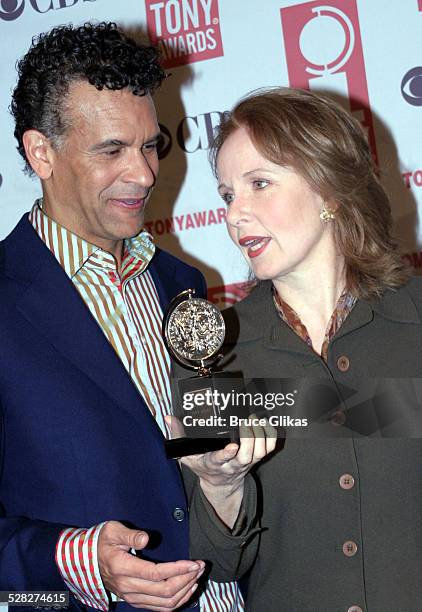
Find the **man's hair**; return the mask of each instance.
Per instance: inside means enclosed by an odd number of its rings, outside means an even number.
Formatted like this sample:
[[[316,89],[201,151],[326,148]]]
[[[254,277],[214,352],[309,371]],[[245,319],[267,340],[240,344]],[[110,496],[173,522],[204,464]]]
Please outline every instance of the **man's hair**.
[[[26,162],[25,171],[32,173],[24,150],[22,138],[25,131],[29,129],[39,130],[50,140],[53,146],[59,147],[68,126],[65,103],[70,84],[75,81],[85,81],[99,89],[119,90],[127,88],[134,94],[140,96],[154,92],[166,75],[161,66],[158,52],[155,48],[137,43],[117,28],[116,24],[103,22],[98,24],[87,23],[78,27],[68,25],[55,27],[50,31],[33,38],[31,47],[24,57],[17,63],[18,81],[12,96],[11,112],[15,120],[15,136],[18,142],[18,150]]]
[[[352,117],[339,105],[332,100],[305,90],[278,88],[252,92],[235,106],[232,112],[225,115],[218,129],[210,151],[210,160],[215,175],[218,154],[226,139],[240,127],[245,128],[258,151],[268,160],[279,165],[291,167],[305,179],[310,187],[324,199],[330,209],[330,200],[338,204],[333,225],[337,247],[345,258],[347,287],[355,297],[368,297],[381,295],[385,289],[399,287],[408,279],[409,273],[392,236],[392,218],[389,198],[379,182],[367,138],[359,122]]]

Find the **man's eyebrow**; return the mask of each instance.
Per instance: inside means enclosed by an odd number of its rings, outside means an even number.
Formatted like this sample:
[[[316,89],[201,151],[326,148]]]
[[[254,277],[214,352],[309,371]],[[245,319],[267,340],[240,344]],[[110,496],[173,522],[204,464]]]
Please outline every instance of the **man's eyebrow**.
[[[157,143],[159,140],[161,136],[161,132],[158,132],[144,143],[145,144],[150,144]]]
[[[90,150],[92,151],[96,151],[104,149],[108,147],[115,146],[126,146],[129,144],[126,142],[122,141],[118,139],[108,139],[92,146]]]
[[[94,152],[115,146],[120,147],[129,146],[129,143],[122,141],[118,139],[108,139],[96,144],[91,147],[90,151]],[[153,136],[143,144],[152,144],[158,142],[160,138],[161,132],[159,132]]]

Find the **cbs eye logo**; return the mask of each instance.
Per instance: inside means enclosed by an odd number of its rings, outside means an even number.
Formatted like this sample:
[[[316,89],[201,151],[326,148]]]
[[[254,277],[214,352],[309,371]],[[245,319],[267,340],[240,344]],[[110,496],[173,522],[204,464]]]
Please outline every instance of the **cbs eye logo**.
[[[172,137],[170,132],[167,127],[162,124],[159,124],[160,129],[160,133],[157,146],[158,152],[158,157],[160,161],[169,154],[172,144]]]
[[[0,0],[0,18],[6,21],[11,21],[17,19],[21,15],[24,10],[25,6],[25,1],[23,0],[20,1],[16,0]]]
[[[402,95],[406,102],[414,106],[422,106],[422,67],[418,66],[411,69],[405,74],[402,80],[401,85],[401,91]]]
[[[47,13],[52,10],[59,10],[71,7],[78,3],[79,1],[84,2],[93,2],[97,0],[29,0],[28,7],[32,7],[32,9],[38,13],[43,14]],[[0,20],[7,21],[13,21],[19,18],[25,9],[25,0],[0,0]],[[45,5],[49,2],[48,6]]]

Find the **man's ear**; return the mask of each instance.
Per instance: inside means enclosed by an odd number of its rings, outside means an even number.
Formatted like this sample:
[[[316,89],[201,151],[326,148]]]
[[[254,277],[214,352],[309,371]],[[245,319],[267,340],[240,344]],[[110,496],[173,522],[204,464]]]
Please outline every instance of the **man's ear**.
[[[23,143],[27,159],[32,168],[39,178],[43,180],[50,178],[52,171],[52,162],[53,156],[50,142],[42,133],[35,129],[31,129],[24,132],[23,137]]]

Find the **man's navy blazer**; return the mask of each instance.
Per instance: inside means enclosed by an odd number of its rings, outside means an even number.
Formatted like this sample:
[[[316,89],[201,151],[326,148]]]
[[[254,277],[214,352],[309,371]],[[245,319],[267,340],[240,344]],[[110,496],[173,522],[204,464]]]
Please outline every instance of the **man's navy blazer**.
[[[188,522],[173,519],[174,508],[182,508],[187,513],[185,494],[177,462],[165,458],[162,433],[123,365],[66,274],[35,232],[25,215],[14,230],[0,245],[0,414],[1,420],[0,491],[0,590],[64,590],[64,584],[54,561],[55,547],[59,533],[66,526],[88,527],[109,519],[119,520],[150,532],[152,545],[143,552],[150,558],[165,561],[189,558]],[[204,279],[198,271],[158,249],[149,267],[164,311],[174,296],[186,288],[194,287],[201,296],[205,291]],[[84,607],[73,599],[71,607]]]

